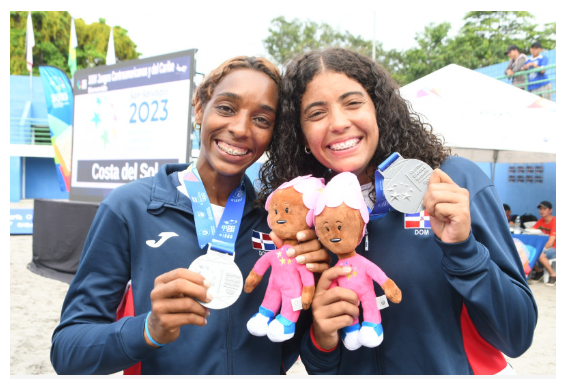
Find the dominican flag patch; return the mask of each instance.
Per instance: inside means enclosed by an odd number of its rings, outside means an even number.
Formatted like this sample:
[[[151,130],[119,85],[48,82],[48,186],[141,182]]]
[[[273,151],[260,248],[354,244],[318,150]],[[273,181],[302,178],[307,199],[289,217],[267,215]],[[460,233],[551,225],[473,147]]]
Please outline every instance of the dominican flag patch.
[[[252,236],[252,240],[253,248],[257,250],[263,250],[268,251],[277,249],[275,245],[268,234],[260,232],[253,230]]]
[[[430,217],[426,210],[418,213],[409,214],[405,214],[405,229],[418,228],[431,228],[430,221]]]

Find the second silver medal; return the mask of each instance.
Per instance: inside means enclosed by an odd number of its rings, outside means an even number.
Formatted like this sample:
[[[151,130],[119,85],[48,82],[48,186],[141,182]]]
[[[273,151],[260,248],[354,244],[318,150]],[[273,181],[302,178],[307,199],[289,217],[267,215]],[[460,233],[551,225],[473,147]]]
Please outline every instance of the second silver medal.
[[[425,210],[422,203],[425,194],[427,190],[429,178],[433,171],[429,165],[419,160],[413,159],[406,159],[400,157],[388,167],[382,174],[384,178],[383,185],[383,193],[388,203],[397,211],[408,214],[417,213]]]

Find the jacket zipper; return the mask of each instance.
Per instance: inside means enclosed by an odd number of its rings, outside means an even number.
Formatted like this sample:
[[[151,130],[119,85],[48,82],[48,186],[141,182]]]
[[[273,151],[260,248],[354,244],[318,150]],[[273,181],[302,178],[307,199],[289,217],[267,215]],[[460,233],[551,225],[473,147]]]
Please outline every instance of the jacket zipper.
[[[377,365],[377,374],[380,375],[384,375],[384,371],[383,367],[384,367],[382,359],[381,348],[380,346],[374,348],[375,352],[376,361]]]
[[[233,375],[232,354],[231,332],[231,309],[229,306],[227,309],[228,314],[227,331],[226,337],[227,339],[227,374],[229,375]]]

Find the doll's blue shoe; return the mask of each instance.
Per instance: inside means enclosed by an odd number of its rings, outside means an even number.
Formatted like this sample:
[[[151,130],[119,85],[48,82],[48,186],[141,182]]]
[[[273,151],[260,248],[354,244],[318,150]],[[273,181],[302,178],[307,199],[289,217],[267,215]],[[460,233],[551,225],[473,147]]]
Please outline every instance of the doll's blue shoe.
[[[269,324],[267,334],[268,338],[273,342],[282,342],[292,338],[295,332],[295,322],[290,321],[280,314]]]
[[[361,326],[359,323],[354,324],[354,325],[340,329],[339,333],[345,347],[349,350],[355,350],[361,347],[362,345],[359,339],[359,337]]]
[[[258,336],[263,336],[267,335],[269,325],[274,319],[275,313],[266,308],[260,306],[259,312],[254,315],[247,323],[247,328],[249,332],[253,335]]]
[[[360,331],[359,340],[362,345],[371,348],[375,347],[381,344],[383,340],[383,329],[381,323],[377,324],[369,322],[363,322],[362,327]]]

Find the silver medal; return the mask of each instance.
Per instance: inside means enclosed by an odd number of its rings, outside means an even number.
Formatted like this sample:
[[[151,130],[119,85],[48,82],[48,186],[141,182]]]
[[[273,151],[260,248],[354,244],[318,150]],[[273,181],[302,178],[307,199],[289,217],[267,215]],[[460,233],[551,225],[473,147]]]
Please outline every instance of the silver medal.
[[[210,246],[206,254],[201,256],[194,260],[189,267],[190,270],[200,274],[211,283],[211,287],[207,290],[213,297],[211,301],[207,303],[197,300],[201,304],[206,307],[212,309],[222,309],[230,306],[238,299],[242,291],[244,283],[242,275],[240,270],[234,261],[234,253],[232,256],[227,254],[213,251]]]
[[[417,213],[424,210],[422,202],[427,189],[429,179],[433,171],[431,167],[422,161],[414,159],[406,159],[399,157],[396,161],[389,166],[382,174],[384,178],[383,185],[383,193],[388,203],[396,210],[403,213]]]

